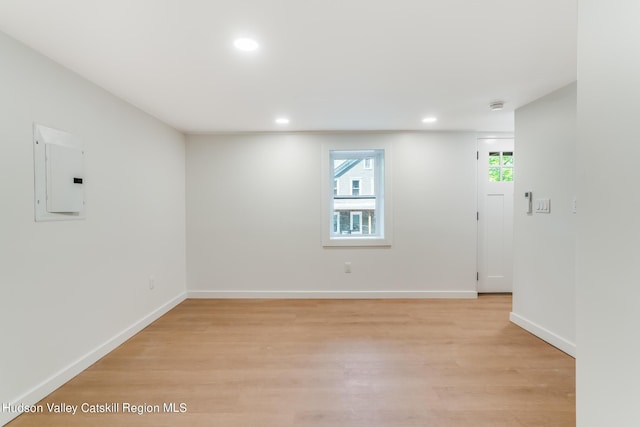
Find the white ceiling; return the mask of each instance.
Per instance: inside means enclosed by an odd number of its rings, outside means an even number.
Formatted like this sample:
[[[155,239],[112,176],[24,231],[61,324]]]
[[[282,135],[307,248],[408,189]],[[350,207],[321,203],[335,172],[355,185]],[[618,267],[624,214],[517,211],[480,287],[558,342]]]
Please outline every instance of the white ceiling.
[[[0,0],[0,30],[6,33],[174,127],[186,132],[301,130],[452,130],[513,131],[513,110],[576,79],[577,0]],[[237,36],[253,36],[261,45],[255,53],[238,52],[232,45]],[[498,98],[506,101],[504,112],[489,112],[488,103]],[[288,115],[292,122],[284,128],[273,123],[277,115]],[[424,125],[420,120],[429,114],[439,117],[435,124]]]

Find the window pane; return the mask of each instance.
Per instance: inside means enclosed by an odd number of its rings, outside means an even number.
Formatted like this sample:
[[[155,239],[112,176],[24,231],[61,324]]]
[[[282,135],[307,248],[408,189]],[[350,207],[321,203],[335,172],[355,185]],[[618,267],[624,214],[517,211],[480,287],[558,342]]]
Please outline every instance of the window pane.
[[[499,182],[500,180],[500,168],[498,167],[491,167],[493,168],[489,168],[489,181],[492,182]]]
[[[350,230],[352,234],[361,234],[361,225],[362,213],[360,212],[352,212],[351,217],[351,230]]]
[[[500,164],[500,152],[490,152],[489,155],[489,165],[492,166],[499,166]]]
[[[351,194],[354,196],[359,196],[360,194],[360,181],[358,180],[353,180],[352,183],[352,189]]]
[[[349,212],[347,211],[341,211],[340,214],[339,233],[342,234],[350,234],[350,223]]]
[[[513,168],[504,168],[502,171],[502,181],[513,181]]]
[[[513,152],[503,152],[502,161],[502,165],[505,166],[513,166]]]
[[[376,221],[384,219],[383,212],[379,206],[384,202],[376,193],[377,189],[384,190],[383,176],[384,156],[383,150],[342,150],[330,151],[330,164],[333,172],[332,209],[333,218],[330,222],[330,233],[334,238],[363,237],[362,235],[382,237],[377,234],[379,228],[385,229],[377,226]]]

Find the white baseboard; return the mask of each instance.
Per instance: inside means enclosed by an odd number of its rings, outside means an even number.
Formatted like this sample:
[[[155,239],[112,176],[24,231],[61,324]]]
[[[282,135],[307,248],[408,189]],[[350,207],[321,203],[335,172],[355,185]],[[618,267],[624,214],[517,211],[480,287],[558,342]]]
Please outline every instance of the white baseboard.
[[[557,348],[575,358],[576,356],[576,345],[543,327],[515,313],[511,312],[510,315],[510,321]]]
[[[240,299],[244,298],[251,299],[404,299],[417,299],[421,298],[428,299],[442,298],[453,299],[475,299],[478,295],[476,291],[256,291],[206,290],[187,291],[188,298],[201,299],[230,299],[228,298]]]
[[[182,293],[155,310],[115,336],[42,382],[21,396],[15,399],[10,405],[15,407],[21,403],[27,405],[33,405],[41,400],[113,350],[163,315],[186,299],[186,293]],[[21,413],[5,412],[0,410],[0,425],[5,425]]]

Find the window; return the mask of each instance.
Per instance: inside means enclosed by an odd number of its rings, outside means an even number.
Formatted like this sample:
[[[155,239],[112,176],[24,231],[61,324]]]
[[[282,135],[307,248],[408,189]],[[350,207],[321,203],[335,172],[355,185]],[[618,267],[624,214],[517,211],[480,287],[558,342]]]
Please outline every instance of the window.
[[[513,171],[514,163],[513,152],[489,152],[489,175],[488,177],[490,182],[513,181]]]
[[[360,194],[360,185],[361,181],[358,179],[352,179],[351,182],[351,195],[354,196],[359,196]]]
[[[367,149],[325,149],[323,153],[325,167],[323,167],[327,192],[323,192],[323,216],[326,226],[323,226],[323,246],[390,246],[390,187],[386,179],[388,175],[388,149],[377,148]]]

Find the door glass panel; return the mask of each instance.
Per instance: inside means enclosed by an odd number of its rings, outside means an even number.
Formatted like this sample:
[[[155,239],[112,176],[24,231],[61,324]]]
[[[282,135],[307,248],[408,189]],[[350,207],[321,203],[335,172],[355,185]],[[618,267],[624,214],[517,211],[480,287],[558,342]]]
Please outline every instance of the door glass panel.
[[[488,176],[489,182],[499,182],[504,181],[509,182],[513,182],[513,166],[514,164],[513,151],[507,151],[503,152],[489,152],[489,170]]]
[[[489,168],[489,181],[492,182],[499,182],[500,180],[500,168],[498,167],[493,167]]]
[[[500,152],[490,152],[489,155],[489,165],[492,166],[499,166],[500,164]]]

